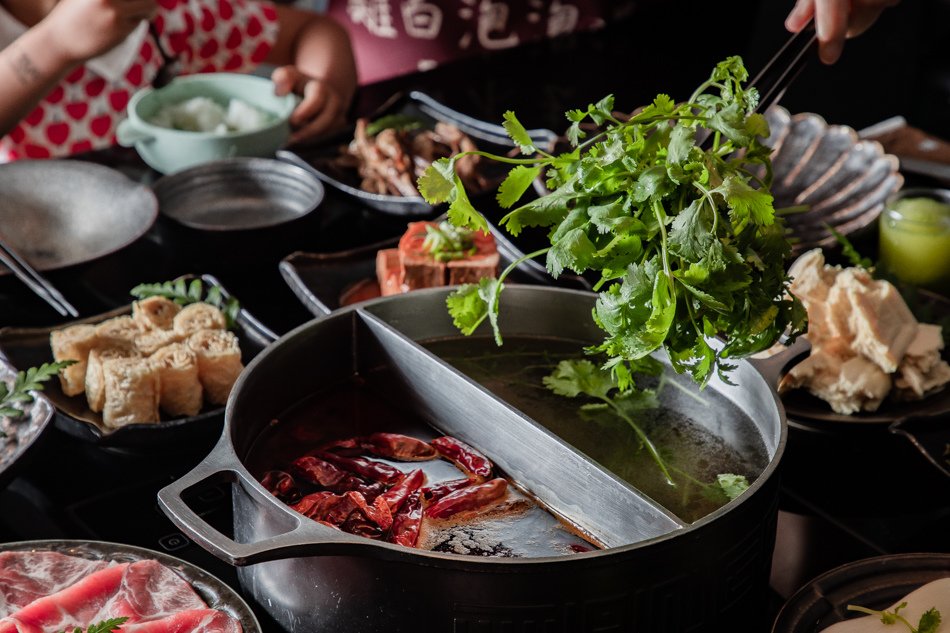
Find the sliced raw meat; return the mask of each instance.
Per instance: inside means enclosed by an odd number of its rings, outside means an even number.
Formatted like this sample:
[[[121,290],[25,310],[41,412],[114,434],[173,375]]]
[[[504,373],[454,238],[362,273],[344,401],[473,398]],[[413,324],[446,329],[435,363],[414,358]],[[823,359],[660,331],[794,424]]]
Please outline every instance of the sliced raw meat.
[[[86,627],[103,619],[101,613],[104,606],[114,597],[120,586],[129,563],[123,563],[110,566],[93,573],[67,588],[36,600],[9,616],[0,620],[0,633],[40,633],[50,631],[72,630],[76,626]]]
[[[5,617],[27,605],[37,599],[60,591],[89,575],[107,566],[108,562],[65,555],[57,552],[44,551],[0,552],[0,618]]]
[[[239,622],[227,623],[218,616],[211,617],[216,611],[210,610],[191,585],[171,569],[153,560],[143,560],[132,563],[112,564],[55,593],[40,598],[0,621],[0,633],[52,633],[79,627],[84,628],[111,618],[124,617],[128,618],[121,631],[130,631],[133,625],[167,620],[165,628],[155,628],[154,631],[240,631]],[[188,617],[177,617],[190,612]],[[195,625],[186,629],[189,622]]]

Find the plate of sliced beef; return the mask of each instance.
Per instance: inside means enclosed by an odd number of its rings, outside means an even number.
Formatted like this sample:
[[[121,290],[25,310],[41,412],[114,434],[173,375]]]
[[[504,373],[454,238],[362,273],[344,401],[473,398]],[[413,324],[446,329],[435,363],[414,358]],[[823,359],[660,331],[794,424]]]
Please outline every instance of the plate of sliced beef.
[[[260,625],[250,608],[236,592],[217,578],[187,562],[155,551],[116,543],[57,540],[19,542],[0,545],[0,631],[7,633],[23,632],[50,633],[87,628],[123,618],[120,631],[126,633],[260,633]]]

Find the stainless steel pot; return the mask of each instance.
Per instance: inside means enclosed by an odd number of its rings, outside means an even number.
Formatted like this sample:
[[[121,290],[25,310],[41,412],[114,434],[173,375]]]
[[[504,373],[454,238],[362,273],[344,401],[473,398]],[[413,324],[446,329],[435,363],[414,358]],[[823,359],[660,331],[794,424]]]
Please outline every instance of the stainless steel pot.
[[[160,506],[187,535],[217,556],[237,566],[242,585],[287,631],[697,631],[762,629],[778,502],[778,467],[786,441],[785,415],[772,387],[781,361],[772,359],[765,375],[748,362],[741,362],[732,377],[736,387],[716,380],[709,386],[733,402],[753,420],[768,456],[768,465],[745,494],[695,523],[684,523],[420,346],[416,341],[458,335],[445,310],[446,290],[439,289],[380,299],[337,312],[297,328],[255,358],[238,381],[227,407],[225,431],[211,455],[188,475],[159,492]],[[541,501],[608,545],[604,550],[567,556],[513,559],[482,558],[411,549],[354,536],[302,517],[267,492],[244,466],[253,442],[270,421],[329,383],[382,364],[391,370],[393,395],[439,429],[483,449],[511,477]],[[594,294],[541,287],[510,287],[505,292],[500,326],[506,335],[546,336],[579,341],[597,341],[601,334],[590,320]],[[181,497],[208,482],[233,482],[234,538],[229,538],[205,523]]]

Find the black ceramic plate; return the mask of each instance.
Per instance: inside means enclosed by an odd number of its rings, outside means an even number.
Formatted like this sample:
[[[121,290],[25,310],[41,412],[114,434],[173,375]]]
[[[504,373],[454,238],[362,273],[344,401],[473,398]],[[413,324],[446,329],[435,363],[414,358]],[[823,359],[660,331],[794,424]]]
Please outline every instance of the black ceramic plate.
[[[308,310],[316,316],[323,316],[343,306],[379,296],[379,287],[376,281],[375,256],[380,249],[395,248],[399,238],[389,240],[350,250],[332,253],[315,253],[295,252],[283,259],[279,266],[282,275],[287,283]],[[521,263],[508,278],[512,283],[555,283],[540,263],[532,260]],[[493,229],[502,270],[520,256],[518,249]],[[589,290],[589,286],[584,278],[563,274],[558,281],[559,285],[576,289]]]
[[[801,426],[808,427],[818,426],[822,429],[868,426],[885,426],[898,422],[913,419],[939,417],[950,415],[950,387],[919,400],[904,402],[895,402],[887,398],[876,412],[860,412],[850,415],[837,414],[823,401],[811,395],[804,389],[797,389],[784,394],[782,398],[788,417]],[[937,323],[950,316],[950,299],[933,293],[918,291],[918,300],[913,307],[915,314],[921,322]],[[945,348],[943,352],[944,360],[950,361],[950,348]]]
[[[153,559],[171,569],[190,584],[196,592],[210,607],[224,612],[240,621],[244,633],[261,633],[260,625],[253,612],[244,600],[228,585],[217,578],[188,562],[156,551],[124,544],[94,541],[64,540],[37,540],[0,544],[0,551],[49,551],[94,560],[109,560],[119,562],[131,562],[140,560]]]
[[[912,591],[929,582],[950,576],[950,554],[941,553],[889,555],[862,560],[836,568],[818,577],[795,593],[780,610],[771,633],[816,633],[833,624],[862,614],[846,611],[848,603],[878,610],[887,608]]]
[[[0,416],[0,489],[15,475],[15,467],[21,465],[28,455],[39,442],[42,435],[47,428],[54,415],[54,408],[44,396],[37,396],[32,403],[21,405],[24,415],[18,418],[8,418]],[[0,353],[0,380],[10,385],[15,378],[17,371],[6,362]]]
[[[90,410],[83,395],[69,397],[63,393],[57,381],[50,381],[44,392],[56,408],[55,426],[70,435],[108,447],[146,447],[183,441],[186,437],[218,433],[225,407],[205,408],[196,416],[181,418],[164,418],[158,423],[132,424],[113,430],[103,426],[101,415]],[[0,328],[0,354],[4,354],[15,368],[26,368],[53,361],[48,338],[52,330],[79,323],[98,323],[109,318],[131,313],[131,304],[106,313],[50,327],[38,328]],[[241,345],[243,361],[245,365],[259,352],[278,337],[246,311],[242,309],[236,321],[236,332]],[[207,275],[200,277],[207,285],[220,285],[215,278]]]
[[[781,395],[786,412],[789,426],[798,431],[857,438],[888,432],[905,437],[924,458],[945,476],[950,477],[950,455],[946,454],[950,442],[950,427],[945,422],[950,413],[950,388],[945,388],[918,401],[898,402],[887,399],[876,412],[862,412],[846,415],[836,413],[823,401],[800,388]],[[921,322],[937,323],[950,317],[950,299],[930,292],[919,291],[912,310]],[[943,358],[950,363],[950,348],[944,348]]]
[[[355,198],[367,208],[390,215],[413,217],[430,216],[435,213],[435,208],[420,197],[408,197],[370,193],[359,189],[359,177],[355,169],[342,171],[331,164],[340,155],[340,147],[348,144],[353,138],[355,127],[350,127],[317,146],[278,151],[277,157],[310,170],[327,184]],[[375,119],[385,115],[396,114],[408,115],[434,126],[436,122],[452,123],[474,140],[480,150],[504,155],[515,147],[502,127],[469,117],[447,107],[421,92],[412,92],[407,95],[397,95],[381,107],[370,118]],[[539,148],[552,148],[557,137],[552,131],[540,129],[527,131]],[[499,183],[507,170],[502,168],[496,176]],[[489,163],[484,167],[489,170],[498,167]],[[486,177],[491,181],[496,174],[487,173]]]

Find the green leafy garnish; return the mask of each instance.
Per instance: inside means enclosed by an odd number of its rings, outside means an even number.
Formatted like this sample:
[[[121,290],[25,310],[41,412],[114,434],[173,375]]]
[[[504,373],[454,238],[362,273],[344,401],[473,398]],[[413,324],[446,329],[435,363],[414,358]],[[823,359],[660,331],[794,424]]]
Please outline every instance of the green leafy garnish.
[[[600,274],[594,319],[606,336],[592,351],[606,353],[605,368],[611,371],[622,393],[631,387],[638,362],[664,347],[678,373],[688,372],[702,386],[718,373],[722,378],[734,365],[729,361],[767,349],[786,331],[793,337],[805,330],[806,314],[799,301],[786,292],[785,258],[791,253],[781,218],[776,215],[769,187],[772,177],[769,148],[761,140],[769,135],[767,120],[753,111],[759,102],[757,90],[743,86],[748,77],[740,57],[732,57],[717,65],[710,77],[682,104],[663,94],[629,118],[615,117],[613,97],[567,113],[572,150],[555,156],[537,149],[513,112],[504,113],[504,128],[525,157],[498,156],[478,150],[433,163],[419,180],[419,189],[430,204],[449,202],[449,220],[456,225],[484,231],[488,221],[474,209],[454,168],[456,159],[470,153],[513,166],[496,196],[501,207],[513,209],[499,222],[515,237],[528,227],[545,228],[550,246],[530,256],[545,255],[548,272],[556,278],[564,271]],[[500,341],[495,321],[506,271],[490,293],[483,287],[462,287],[448,303],[454,320],[469,333],[488,316]],[[519,204],[531,181],[543,172],[549,195]],[[714,349],[707,340],[719,336],[726,342]]]
[[[65,360],[60,362],[45,363],[38,367],[34,367],[18,372],[11,387],[5,381],[0,381],[0,416],[12,418],[21,417],[24,413],[20,406],[34,402],[34,398],[30,391],[42,391],[44,387],[42,383],[57,375],[61,370],[77,362],[73,360]]]
[[[111,633],[121,627],[128,619],[128,617],[119,617],[105,620],[99,623],[88,626],[85,630],[86,633]],[[71,633],[83,633],[83,629],[80,627],[75,627]],[[63,633],[70,633],[66,629]]]
[[[656,408],[658,404],[655,392],[651,390],[620,390],[612,372],[595,365],[587,360],[563,360],[558,365],[554,372],[543,379],[544,384],[556,394],[572,398],[584,395],[597,401],[596,405],[605,406],[630,426],[659,468],[668,484],[675,485],[670,475],[668,467],[655,446],[633,417],[639,411]],[[589,404],[581,408],[590,408]],[[612,397],[610,392],[617,392]]]
[[[880,618],[881,622],[886,625],[901,623],[912,633],[936,633],[942,620],[941,615],[936,608],[932,608],[924,612],[921,616],[916,627],[911,624],[899,611],[907,606],[907,602],[905,601],[896,606],[892,611],[878,611],[855,605],[847,605],[847,610],[852,611],[856,611]]]
[[[416,117],[405,114],[394,114],[383,116],[369,123],[366,127],[366,134],[370,136],[374,136],[385,129],[406,130],[410,130],[417,129],[423,126],[423,121]]]
[[[749,482],[745,476],[727,473],[717,475],[717,484],[729,500],[733,500],[743,493],[749,486]]]
[[[456,227],[449,223],[444,221],[436,225],[426,224],[426,236],[423,242],[423,248],[434,260],[442,262],[463,259],[470,256],[476,252],[473,239],[473,232],[463,228]]]
[[[874,263],[868,258],[861,255],[846,236],[842,234],[829,225],[825,226],[832,234],[842,249],[842,253],[848,260],[852,266],[859,267],[870,271],[874,271]]]
[[[214,306],[221,310],[225,316],[228,329],[234,329],[240,310],[240,304],[234,297],[225,298],[221,287],[213,284],[207,288],[201,279],[194,279],[188,282],[184,279],[178,279],[170,282],[141,284],[131,289],[130,294],[137,299],[142,299],[154,296],[164,297],[171,300],[180,305],[186,305],[199,302],[204,302]]]

